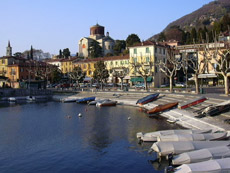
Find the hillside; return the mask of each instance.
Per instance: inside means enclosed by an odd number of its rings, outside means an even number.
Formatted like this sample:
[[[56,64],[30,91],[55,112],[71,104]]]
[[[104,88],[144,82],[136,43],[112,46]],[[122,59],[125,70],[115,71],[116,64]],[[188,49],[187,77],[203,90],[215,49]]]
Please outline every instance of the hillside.
[[[177,20],[171,23],[165,28],[163,32],[167,32],[171,27],[175,26],[179,26],[179,28],[185,31],[190,31],[193,27],[198,30],[199,28],[203,28],[205,26],[208,28],[210,28],[214,23],[215,22],[220,20],[225,14],[229,14],[230,12],[230,0],[215,0],[217,1],[209,2],[211,3],[205,5],[199,9],[189,14],[184,16]],[[158,38],[158,34],[153,36],[149,39],[152,40]]]

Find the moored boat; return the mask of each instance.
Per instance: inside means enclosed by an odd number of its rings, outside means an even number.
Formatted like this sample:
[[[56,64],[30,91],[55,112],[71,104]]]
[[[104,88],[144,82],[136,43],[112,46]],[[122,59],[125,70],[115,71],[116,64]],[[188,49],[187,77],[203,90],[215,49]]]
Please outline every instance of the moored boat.
[[[138,100],[137,100],[136,104],[141,105],[143,105],[153,101],[153,100],[157,99],[157,98],[159,95],[159,93],[154,93],[156,94],[152,94],[142,98]]]
[[[14,97],[10,97],[9,96],[8,101],[12,102],[16,102],[16,98]]]
[[[186,102],[179,105],[178,108],[183,109],[196,105],[205,101],[206,99],[207,101],[207,98],[202,96],[203,97],[200,97],[196,99],[189,101]]]
[[[152,132],[147,133],[143,134],[142,132],[139,132],[136,134],[137,138],[143,141],[146,141],[153,142],[157,141],[157,137],[162,135],[166,135],[181,134],[195,134],[210,133],[211,131],[210,129],[200,130],[195,130],[187,129],[185,130],[167,130]]]
[[[75,98],[65,98],[61,100],[61,101],[65,103],[71,102],[75,102],[79,99]]]
[[[96,105],[97,103],[101,103],[105,101],[110,101],[110,99],[103,99],[101,100],[97,100],[89,102],[88,105]]]
[[[174,155],[175,154],[180,154],[186,152],[202,149],[206,148],[210,148],[218,146],[226,146],[230,145],[230,141],[175,141],[169,142],[157,142],[152,145],[150,149],[150,151],[156,151],[159,155],[160,156],[166,156],[170,154]]]
[[[208,173],[206,172],[213,173],[225,173],[230,172],[230,158],[224,158],[222,159],[210,160],[202,162],[189,164],[184,164],[178,167],[173,170],[176,173],[191,173],[195,172],[198,173]]]
[[[203,161],[207,161],[207,160],[225,158],[230,158],[230,146],[217,146],[215,147],[202,149],[189,152],[187,152],[177,155],[173,156],[170,161],[172,165],[179,165],[186,164],[195,163]]]
[[[36,100],[35,96],[28,96],[27,95],[26,100],[32,102],[30,101],[35,101]]]
[[[75,102],[80,103],[86,103],[92,101],[94,101],[96,97],[88,97],[80,99],[79,99]]]
[[[107,100],[109,101],[100,102],[102,103],[98,103],[95,105],[99,107],[110,106],[116,106],[117,102],[118,101]]]
[[[206,115],[210,116],[214,116],[224,112],[226,112],[230,110],[230,104],[224,104],[226,105],[211,106],[208,107],[203,110],[200,115],[206,116]]]
[[[147,111],[148,114],[152,114],[161,112],[172,108],[178,105],[178,102],[174,102],[172,103],[168,103],[164,105],[159,105],[155,107],[154,108]]]
[[[197,134],[181,134],[165,135],[161,135],[157,137],[157,141],[159,142],[160,141],[206,141],[217,140],[221,140],[227,138],[227,132],[221,132],[219,133],[213,133]]]

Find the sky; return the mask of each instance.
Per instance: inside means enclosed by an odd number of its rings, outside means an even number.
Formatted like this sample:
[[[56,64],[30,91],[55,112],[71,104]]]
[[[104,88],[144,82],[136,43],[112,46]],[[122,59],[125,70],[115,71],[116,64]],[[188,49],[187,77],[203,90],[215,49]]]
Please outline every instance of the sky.
[[[124,40],[132,33],[137,34],[141,40],[145,40],[162,31],[167,25],[183,16],[192,12],[200,8],[204,5],[212,1],[213,0],[0,0],[0,56],[5,56],[6,52],[6,48],[9,40],[13,49],[13,53],[18,52],[22,52],[30,49],[31,45],[36,49],[40,49],[44,52],[48,52],[52,54],[58,54],[60,49],[69,48],[72,55],[78,53],[78,41],[83,37],[88,37],[89,35],[90,27],[97,23],[105,27],[105,33],[108,31],[111,37],[116,40]]]

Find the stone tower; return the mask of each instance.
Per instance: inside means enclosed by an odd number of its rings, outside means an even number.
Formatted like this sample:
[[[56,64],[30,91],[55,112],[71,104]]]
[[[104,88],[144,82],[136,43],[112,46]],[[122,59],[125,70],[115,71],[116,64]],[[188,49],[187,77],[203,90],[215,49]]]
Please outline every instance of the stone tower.
[[[8,46],[6,48],[6,56],[12,56],[12,47],[10,45],[10,41],[8,41]]]

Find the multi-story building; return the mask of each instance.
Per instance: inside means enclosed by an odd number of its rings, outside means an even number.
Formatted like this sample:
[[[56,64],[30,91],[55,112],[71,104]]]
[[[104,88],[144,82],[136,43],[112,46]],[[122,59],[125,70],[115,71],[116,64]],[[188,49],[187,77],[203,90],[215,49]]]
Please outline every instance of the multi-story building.
[[[168,80],[164,73],[162,73],[156,63],[162,60],[164,62],[166,61],[167,57],[167,47],[158,43],[150,41],[146,41],[131,47],[129,47],[129,57],[130,55],[129,63],[130,61],[129,69],[130,67],[131,84],[133,85],[137,83],[144,83],[144,80],[142,76],[136,72],[138,70],[134,68],[133,67],[135,63],[137,63],[142,66],[139,68],[146,69],[144,70],[148,73],[145,74],[148,75],[147,80],[148,85],[152,87],[158,87],[162,84],[168,83]]]

